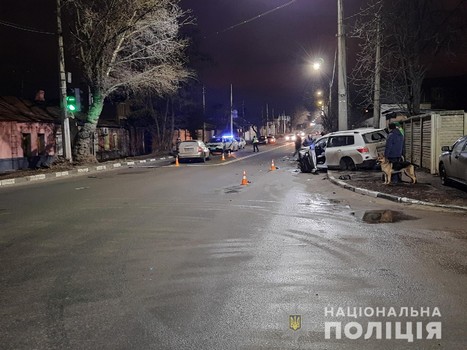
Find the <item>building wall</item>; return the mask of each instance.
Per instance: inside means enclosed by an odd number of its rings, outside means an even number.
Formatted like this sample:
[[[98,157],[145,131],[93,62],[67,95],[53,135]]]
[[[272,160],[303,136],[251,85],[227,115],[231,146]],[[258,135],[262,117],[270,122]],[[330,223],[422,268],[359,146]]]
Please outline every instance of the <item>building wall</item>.
[[[438,161],[441,151],[441,146],[450,146],[460,137],[467,134],[467,114],[462,111],[441,111],[412,117],[403,121],[403,127],[405,131],[405,158],[412,163],[428,170],[433,174],[438,174]]]
[[[116,159],[121,157],[125,157],[130,156],[130,134],[127,129],[119,128],[112,128],[102,127],[97,129],[97,141],[96,158],[101,161],[103,160]]]
[[[52,160],[55,153],[55,125],[52,123],[45,123],[37,122],[23,123],[11,121],[0,121],[0,172],[19,169],[32,168],[48,165]]]

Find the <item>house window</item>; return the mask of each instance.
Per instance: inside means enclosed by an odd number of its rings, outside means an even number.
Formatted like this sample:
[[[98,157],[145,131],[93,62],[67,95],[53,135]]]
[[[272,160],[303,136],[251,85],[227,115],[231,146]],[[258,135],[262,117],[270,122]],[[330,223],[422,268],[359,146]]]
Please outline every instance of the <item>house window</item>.
[[[104,134],[104,149],[105,151],[109,151],[111,149],[110,140],[110,135],[106,134],[105,136]]]
[[[116,132],[114,132],[113,135],[113,147],[111,147],[115,150],[118,150],[118,136]]]
[[[45,155],[46,151],[45,134],[41,133],[39,133],[37,137],[37,147],[38,155]]]
[[[31,144],[31,134],[29,133],[22,133],[22,140],[21,145],[23,152],[23,157],[29,157],[32,155]]]

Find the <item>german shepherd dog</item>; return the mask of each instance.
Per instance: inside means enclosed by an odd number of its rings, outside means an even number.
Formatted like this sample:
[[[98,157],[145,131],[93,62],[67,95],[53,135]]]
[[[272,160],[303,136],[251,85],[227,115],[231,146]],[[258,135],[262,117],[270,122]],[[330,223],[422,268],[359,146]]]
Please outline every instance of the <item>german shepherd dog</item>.
[[[385,178],[384,184],[388,185],[391,184],[391,174],[400,173],[404,172],[406,176],[407,176],[411,179],[413,184],[417,182],[417,179],[415,173],[414,165],[409,162],[405,161],[397,162],[392,163],[388,161],[388,159],[382,155],[378,155],[377,162],[381,165],[381,169],[384,175],[384,180]]]

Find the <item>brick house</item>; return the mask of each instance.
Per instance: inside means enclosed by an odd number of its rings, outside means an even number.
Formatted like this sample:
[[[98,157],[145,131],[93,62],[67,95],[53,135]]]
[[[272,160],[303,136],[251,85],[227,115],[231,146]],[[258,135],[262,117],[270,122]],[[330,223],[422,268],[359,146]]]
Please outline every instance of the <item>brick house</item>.
[[[45,102],[35,102],[10,96],[0,96],[0,173],[22,169],[43,167],[51,164],[56,156],[63,154],[60,111],[57,106],[52,107],[46,106]],[[126,120],[126,111],[123,103],[117,104],[108,103],[103,111],[92,140],[92,150],[98,161],[128,157],[151,153],[151,141],[146,127],[131,125]],[[84,123],[84,115],[77,113],[74,118],[70,118],[70,127],[72,143],[77,133]]]
[[[51,163],[56,153],[57,139],[57,134],[60,130],[60,119],[58,113],[58,108],[51,108],[41,104],[10,96],[0,97],[0,172],[45,166]]]

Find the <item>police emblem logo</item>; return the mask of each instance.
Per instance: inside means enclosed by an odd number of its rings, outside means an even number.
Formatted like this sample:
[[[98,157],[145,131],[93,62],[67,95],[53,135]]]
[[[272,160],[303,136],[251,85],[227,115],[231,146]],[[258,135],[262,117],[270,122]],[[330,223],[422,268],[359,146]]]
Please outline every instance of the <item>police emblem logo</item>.
[[[301,328],[301,315],[290,315],[289,318],[289,328],[295,331],[296,331]]]

